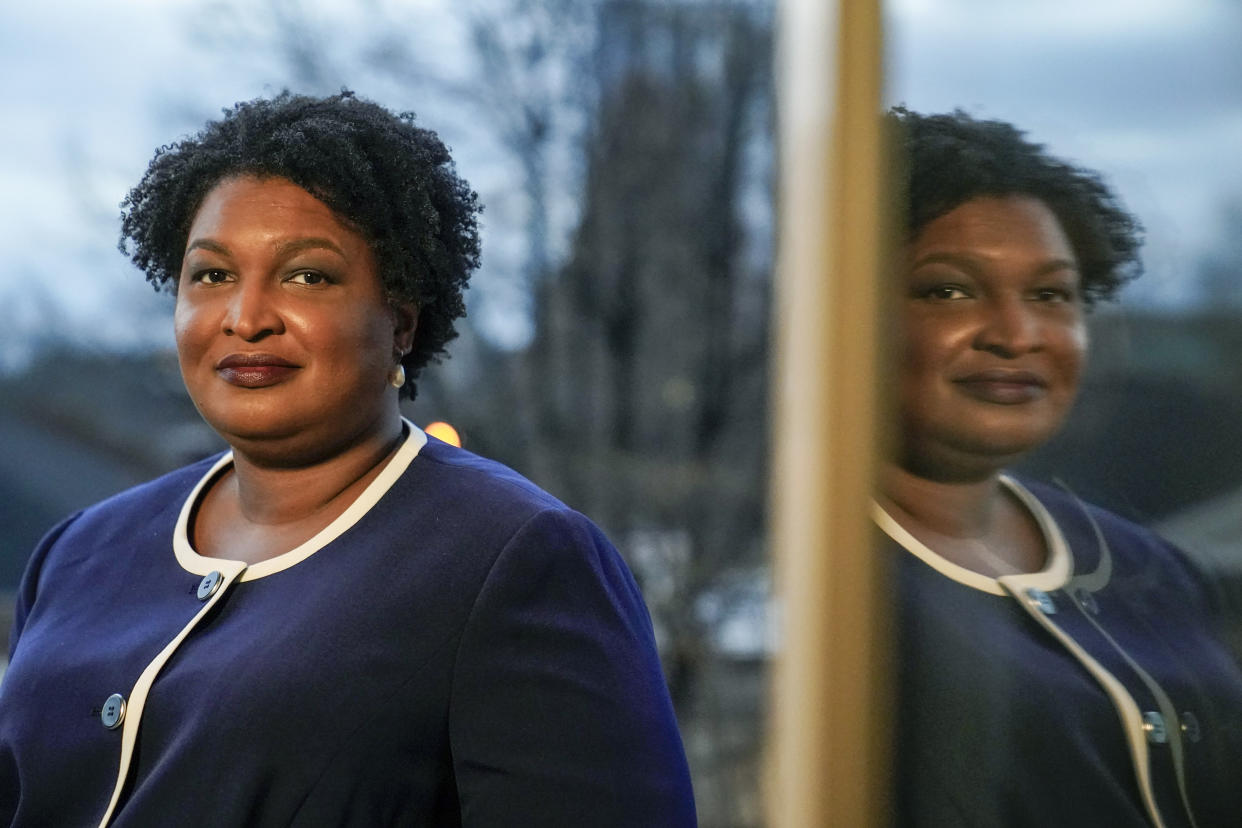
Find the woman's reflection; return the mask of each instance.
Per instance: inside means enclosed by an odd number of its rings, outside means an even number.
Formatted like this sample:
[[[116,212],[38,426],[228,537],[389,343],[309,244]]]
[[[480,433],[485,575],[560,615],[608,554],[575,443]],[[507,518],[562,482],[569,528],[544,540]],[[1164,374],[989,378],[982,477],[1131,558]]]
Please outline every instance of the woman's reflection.
[[[897,726],[898,824],[928,826],[1204,826],[1233,824],[1242,809],[1242,787],[1235,782],[1242,753],[1242,673],[1217,641],[1205,585],[1181,553],[1148,531],[1052,487],[1012,478],[1003,469],[1054,435],[1074,401],[1088,347],[1084,315],[1095,301],[1108,300],[1138,269],[1139,227],[1097,176],[1052,157],[1009,124],[956,114],[924,116],[898,108],[891,115],[905,145],[908,224],[896,307],[903,330],[896,394],[900,436],[882,480],[874,518],[898,556],[900,717]]]

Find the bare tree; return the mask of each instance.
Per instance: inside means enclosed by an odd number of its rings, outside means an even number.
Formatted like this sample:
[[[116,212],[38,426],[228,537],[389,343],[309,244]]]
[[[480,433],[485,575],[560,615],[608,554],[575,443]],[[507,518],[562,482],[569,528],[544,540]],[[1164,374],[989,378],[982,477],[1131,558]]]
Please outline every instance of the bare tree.
[[[713,740],[741,721],[734,757],[719,740],[693,758],[706,824],[719,824],[754,787],[759,712],[758,681],[749,697],[725,704],[729,689],[713,682],[712,637],[697,609],[699,599],[718,590],[722,573],[763,564],[770,225],[745,219],[748,214],[770,215],[771,20],[751,7],[728,4],[614,3],[602,6],[596,63],[601,98],[587,143],[581,215],[565,266],[541,282],[538,289],[536,339],[520,358],[539,382],[537,446],[559,487],[607,527],[635,566],[659,629],[674,701]]]

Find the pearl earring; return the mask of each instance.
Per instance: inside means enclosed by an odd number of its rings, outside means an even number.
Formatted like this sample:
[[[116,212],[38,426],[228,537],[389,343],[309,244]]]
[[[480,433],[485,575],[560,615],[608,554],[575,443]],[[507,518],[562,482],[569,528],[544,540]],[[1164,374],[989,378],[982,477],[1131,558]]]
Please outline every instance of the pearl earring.
[[[406,375],[403,365],[397,364],[389,373],[388,377],[389,383],[393,388],[400,389],[406,384]]]

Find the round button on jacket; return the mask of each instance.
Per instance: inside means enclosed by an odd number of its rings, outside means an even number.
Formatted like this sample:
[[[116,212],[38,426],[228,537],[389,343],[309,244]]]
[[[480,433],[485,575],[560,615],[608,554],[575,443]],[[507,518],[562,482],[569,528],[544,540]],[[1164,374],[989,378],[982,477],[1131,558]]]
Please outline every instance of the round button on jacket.
[[[1075,592],[1075,597],[1082,608],[1093,615],[1098,615],[1100,611],[1098,603],[1093,593],[1086,589],[1080,589]]]
[[[212,571],[203,577],[198,586],[197,593],[198,600],[205,601],[211,597],[219,588],[223,581],[223,577],[219,571]]]
[[[1046,592],[1042,590],[1034,588],[1030,588],[1026,590],[1026,596],[1029,603],[1039,611],[1045,615],[1051,615],[1056,613],[1057,609],[1052,597]]]
[[[1143,728],[1150,744],[1166,744],[1168,741],[1168,735],[1166,729],[1164,720],[1160,713],[1153,711],[1143,712]]]
[[[1181,716],[1181,730],[1190,742],[1195,743],[1200,741],[1202,734],[1201,728],[1196,716],[1190,711],[1184,711]]]
[[[126,700],[121,694],[112,694],[105,702],[100,714],[102,724],[109,730],[115,729],[123,722],[126,709]]]

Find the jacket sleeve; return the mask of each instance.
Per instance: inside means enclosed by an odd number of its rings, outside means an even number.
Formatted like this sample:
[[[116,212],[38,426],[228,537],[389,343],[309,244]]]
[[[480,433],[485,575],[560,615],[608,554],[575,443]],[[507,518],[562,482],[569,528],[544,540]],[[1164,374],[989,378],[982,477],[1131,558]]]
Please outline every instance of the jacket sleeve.
[[[465,626],[456,660],[450,709],[450,737],[463,826],[525,825],[554,826],[694,826],[695,813],[685,756],[655,648],[650,620],[633,578],[615,550],[596,527],[579,514],[566,510],[546,510],[535,515],[511,537],[491,568]]]
[[[18,645],[19,640],[37,595],[40,577],[44,563],[49,552],[64,532],[82,512],[78,512],[63,520],[49,531],[40,541],[28,560],[16,595],[13,626],[10,631],[8,657],[11,662]]]

